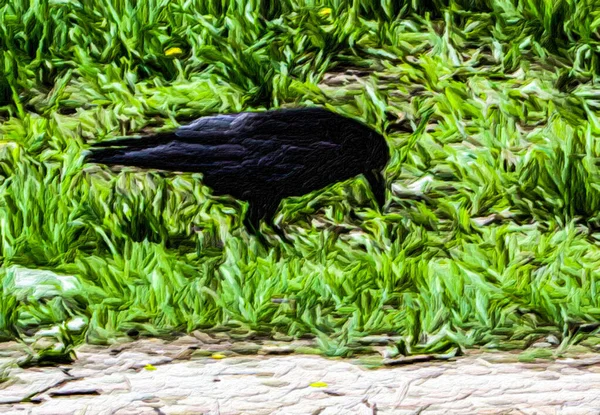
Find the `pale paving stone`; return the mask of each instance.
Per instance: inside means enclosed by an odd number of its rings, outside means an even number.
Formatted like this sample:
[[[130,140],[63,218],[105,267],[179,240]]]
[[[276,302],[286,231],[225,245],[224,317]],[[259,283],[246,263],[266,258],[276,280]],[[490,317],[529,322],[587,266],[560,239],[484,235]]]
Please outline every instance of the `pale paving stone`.
[[[7,386],[0,385],[0,412],[4,403],[9,402],[19,401],[40,391],[46,390],[52,386],[58,385],[70,377],[58,368],[36,369],[33,368],[28,370],[18,369],[11,371],[11,376],[17,378],[15,382],[8,382]]]
[[[233,357],[220,360],[207,358],[184,361],[174,360],[171,356],[179,352],[176,348],[154,341],[121,347],[121,354],[111,355],[108,348],[90,348],[78,353],[78,360],[67,368],[71,377],[58,368],[16,369],[10,373],[17,381],[0,385],[0,397],[21,398],[38,392],[39,404],[23,403],[0,406],[0,413],[19,414],[99,414],[213,414],[217,415],[302,414],[471,414],[589,414],[600,413],[600,373],[591,370],[600,360],[593,358],[526,364],[516,362],[502,363],[498,355],[475,355],[444,362],[427,362],[410,365],[367,370],[347,360],[304,355]],[[54,393],[72,393],[97,391],[98,395],[72,395],[53,397]],[[328,385],[322,388],[310,387],[311,382],[324,382]],[[145,370],[144,365],[152,363],[157,370]]]

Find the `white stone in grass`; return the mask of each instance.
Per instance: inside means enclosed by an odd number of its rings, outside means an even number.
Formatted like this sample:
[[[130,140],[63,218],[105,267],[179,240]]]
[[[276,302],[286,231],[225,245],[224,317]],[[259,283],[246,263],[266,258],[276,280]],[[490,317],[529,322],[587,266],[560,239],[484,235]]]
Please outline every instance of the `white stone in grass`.
[[[36,337],[58,337],[60,334],[60,327],[56,325],[48,329],[42,329],[36,332]]]
[[[41,270],[31,269],[14,266],[7,270],[6,281],[10,292],[15,293],[18,300],[22,300],[32,297],[36,300],[55,297],[69,291],[76,291],[82,288],[76,277],[67,275],[60,275],[48,270]]]
[[[533,80],[526,85],[521,88],[520,91],[528,95],[535,95],[543,100],[548,100],[554,97],[544,90],[537,79]]]
[[[552,347],[552,344],[548,342],[537,342],[533,344],[530,346],[533,348],[548,348]]]
[[[399,183],[393,183],[391,187],[393,194],[398,197],[415,197],[419,198],[423,196],[430,191],[431,185],[433,183],[434,179],[432,175],[425,175],[425,176],[406,186]]]
[[[84,318],[80,317],[75,317],[67,322],[66,326],[68,331],[75,333],[80,333],[78,332],[84,331],[83,330],[87,324],[87,322]]]

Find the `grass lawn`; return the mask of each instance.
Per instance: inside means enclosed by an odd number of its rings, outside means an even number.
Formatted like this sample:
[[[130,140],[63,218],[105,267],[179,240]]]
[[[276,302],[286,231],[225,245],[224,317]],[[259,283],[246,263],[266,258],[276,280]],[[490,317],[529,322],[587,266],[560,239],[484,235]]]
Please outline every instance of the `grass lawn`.
[[[312,0],[145,0],[0,0],[0,340],[30,339],[44,332],[59,339],[65,347],[42,352],[60,358],[70,353],[70,346],[86,341],[100,343],[134,332],[149,335],[227,327],[261,336],[315,336],[324,354],[346,357],[358,351],[356,340],[365,335],[396,335],[398,354],[439,353],[470,348],[523,349],[550,334],[560,341],[560,350],[575,344],[594,347],[600,327],[600,113],[600,91],[595,82],[600,71],[600,0],[434,0],[426,1]],[[173,128],[201,115],[314,104],[360,119],[385,134],[393,154],[387,173],[389,209],[381,215],[374,210],[366,184],[359,178],[301,198],[284,200],[278,215],[295,247],[262,247],[240,224],[245,205],[228,198],[213,198],[198,175],[109,169],[82,163],[82,153],[91,143],[117,136]],[[45,291],[35,278],[23,278],[25,268],[48,270],[71,277],[68,284]]]

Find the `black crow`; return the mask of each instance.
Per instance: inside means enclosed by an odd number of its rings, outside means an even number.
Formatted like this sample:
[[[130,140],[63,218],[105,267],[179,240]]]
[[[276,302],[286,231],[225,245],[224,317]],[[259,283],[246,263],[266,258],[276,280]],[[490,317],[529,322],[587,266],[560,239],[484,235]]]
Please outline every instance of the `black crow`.
[[[362,174],[367,179],[379,208],[383,207],[385,200],[385,186],[383,171],[390,157],[385,138],[362,123],[318,107],[283,109],[202,117],[171,132],[163,132],[150,136],[138,138],[128,137],[94,144],[87,154],[87,161],[100,164],[132,166],[149,169],[202,173],[204,182],[217,195],[229,195],[249,203],[244,223],[250,233],[258,235],[260,220],[265,219],[271,226],[280,201],[288,196],[298,196]],[[274,230],[282,237],[281,230],[274,226]]]

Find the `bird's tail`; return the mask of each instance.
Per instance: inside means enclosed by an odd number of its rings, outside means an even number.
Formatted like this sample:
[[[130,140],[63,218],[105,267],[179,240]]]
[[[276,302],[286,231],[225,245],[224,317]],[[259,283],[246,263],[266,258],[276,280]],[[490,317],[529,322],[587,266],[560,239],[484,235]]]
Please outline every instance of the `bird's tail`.
[[[118,137],[114,139],[98,142],[91,145],[89,150],[83,152],[85,162],[90,163],[96,163],[110,165],[123,163],[125,154],[128,152],[150,148],[158,145],[165,144],[173,140],[173,133],[160,133],[149,136],[136,136]]]
[[[119,164],[123,151],[119,149],[107,148],[103,148],[99,149],[92,149],[83,151],[82,153],[84,157],[85,163],[105,164],[108,165]]]
[[[171,132],[166,132],[164,133],[159,133],[148,136],[133,136],[117,137],[113,139],[99,142],[92,144],[91,148],[125,147],[131,149],[139,149],[146,148],[167,143],[175,138],[174,134]]]
[[[140,136],[125,136],[123,137],[116,137],[112,139],[98,142],[91,144],[90,148],[122,147],[137,146],[141,144],[146,140]]]

